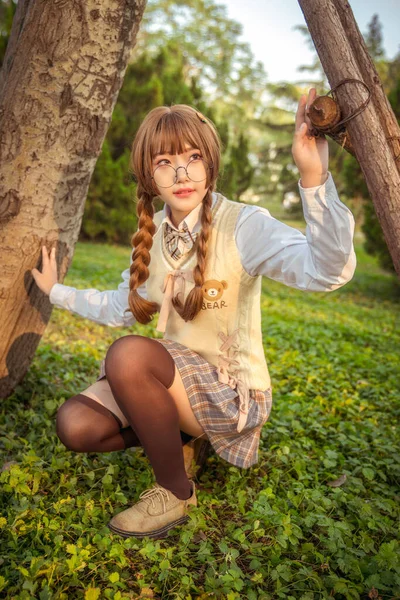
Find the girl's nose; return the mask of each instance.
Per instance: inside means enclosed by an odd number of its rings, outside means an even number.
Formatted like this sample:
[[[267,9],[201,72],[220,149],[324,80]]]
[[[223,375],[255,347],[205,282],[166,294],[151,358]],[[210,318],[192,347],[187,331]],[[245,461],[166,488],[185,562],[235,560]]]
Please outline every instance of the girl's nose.
[[[188,178],[187,177],[186,171],[184,166],[179,166],[178,168],[177,166],[176,173],[177,181],[184,181]]]

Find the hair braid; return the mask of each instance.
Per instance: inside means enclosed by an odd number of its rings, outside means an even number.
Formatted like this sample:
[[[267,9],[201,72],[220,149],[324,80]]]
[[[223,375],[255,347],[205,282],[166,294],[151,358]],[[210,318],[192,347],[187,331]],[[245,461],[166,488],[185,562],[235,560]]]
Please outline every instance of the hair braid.
[[[131,243],[134,249],[132,255],[132,263],[130,267],[130,278],[129,283],[130,291],[128,300],[130,309],[136,319],[139,323],[146,324],[152,320],[153,314],[159,310],[157,303],[146,300],[140,296],[137,290],[149,277],[150,251],[153,244],[153,236],[156,230],[156,227],[153,221],[154,213],[153,196],[144,190],[139,184],[137,190],[137,195],[139,199],[137,206],[138,224],[138,230],[132,237]]]
[[[182,303],[180,299],[176,296],[172,299],[172,303],[175,309],[184,321],[188,321],[193,320],[200,311],[202,307],[203,299],[202,287],[204,282],[204,276],[206,265],[207,248],[211,229],[212,217],[212,193],[210,188],[203,199],[202,205],[201,228],[196,242],[197,264],[193,270],[193,276],[195,285],[188,295],[184,305]]]

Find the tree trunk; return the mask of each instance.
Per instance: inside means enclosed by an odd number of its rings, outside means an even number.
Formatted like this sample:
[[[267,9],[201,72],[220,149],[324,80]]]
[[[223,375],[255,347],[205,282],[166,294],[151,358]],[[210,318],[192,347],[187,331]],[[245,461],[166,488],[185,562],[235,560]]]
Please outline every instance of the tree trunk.
[[[19,0],[8,47],[0,77],[0,308],[1,322],[0,349],[0,397],[7,397],[26,372],[52,312],[48,297],[38,289],[29,271],[34,267],[40,268],[41,245],[56,246],[60,282],[62,282],[71,262],[80,227],[89,183],[106,134],[147,0],[84,1],[80,0]]]
[[[304,15],[320,59],[332,88],[344,79],[351,78],[362,80],[371,90],[371,100],[365,110],[346,124],[356,156],[362,170],[396,270],[400,278],[400,174],[394,157],[400,152],[398,143],[385,139],[390,136],[400,136],[400,131],[394,114],[384,94],[381,82],[366,49],[349,4],[346,0],[298,0]],[[354,112],[366,100],[366,92],[360,84],[344,84],[335,91],[344,117]]]
[[[397,120],[386,95],[373,61],[370,56],[363,37],[358,27],[349,3],[345,0],[333,0],[335,6],[340,18],[342,25],[352,49],[353,54],[356,60],[364,82],[369,87],[375,109],[387,138],[392,137],[399,138],[389,141],[389,146],[393,149],[395,157],[400,156],[400,132]],[[400,159],[396,163],[398,169],[400,172]]]

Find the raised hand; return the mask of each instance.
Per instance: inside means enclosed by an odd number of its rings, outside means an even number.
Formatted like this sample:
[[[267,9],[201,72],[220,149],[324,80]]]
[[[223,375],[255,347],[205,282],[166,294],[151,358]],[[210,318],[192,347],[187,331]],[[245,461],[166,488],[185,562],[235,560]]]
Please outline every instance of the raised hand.
[[[35,268],[31,270],[32,275],[36,283],[41,290],[49,296],[52,286],[58,282],[56,258],[55,248],[53,247],[49,254],[47,252],[46,246],[42,246],[42,272]]]
[[[292,153],[295,163],[299,170],[303,187],[310,187],[322,184],[326,181],[329,161],[329,152],[328,143],[324,136],[314,137],[311,133],[313,128],[307,113],[308,108],[317,96],[315,88],[310,88],[308,96],[302,95],[299,101],[296,116],[294,137],[292,147]]]

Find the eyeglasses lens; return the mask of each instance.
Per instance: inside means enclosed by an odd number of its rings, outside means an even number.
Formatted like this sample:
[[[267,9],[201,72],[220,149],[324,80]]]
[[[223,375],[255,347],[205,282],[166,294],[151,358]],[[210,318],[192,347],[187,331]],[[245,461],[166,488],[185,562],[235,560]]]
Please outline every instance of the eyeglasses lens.
[[[171,165],[163,164],[156,168],[153,175],[155,183],[159,187],[172,187],[176,181],[177,171]],[[187,166],[186,171],[189,179],[194,182],[200,182],[206,179],[209,168],[207,163],[201,159],[191,161]],[[184,170],[181,166],[181,172]]]

